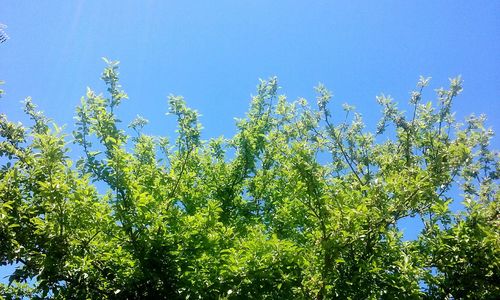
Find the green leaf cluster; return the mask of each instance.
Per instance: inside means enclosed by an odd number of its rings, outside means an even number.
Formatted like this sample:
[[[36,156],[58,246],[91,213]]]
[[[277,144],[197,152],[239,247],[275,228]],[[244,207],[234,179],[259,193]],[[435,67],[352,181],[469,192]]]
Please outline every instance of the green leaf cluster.
[[[237,132],[233,138],[202,139],[198,113],[187,106],[182,96],[168,96],[168,112],[178,120],[175,140],[144,134],[147,120],[139,116],[128,126],[136,133],[131,136],[116,115],[116,109],[127,96],[119,84],[118,63],[106,60],[107,65],[101,77],[108,87],[106,95],[98,94],[89,88],[76,111],[74,133],[69,137],[38,110],[29,97],[25,102],[25,112],[32,122],[28,127],[9,121],[5,115],[0,116],[0,265],[15,265],[8,283],[0,285],[0,295],[6,299],[426,299],[495,299],[500,297],[500,220],[499,193],[500,158],[488,145],[494,133],[484,126],[485,117],[473,115],[462,124],[456,122],[451,106],[463,88],[460,77],[450,80],[449,89],[437,89],[437,102],[425,101],[423,92],[430,78],[421,78],[409,100],[409,112],[402,111],[394,100],[384,95],[377,97],[383,115],[373,133],[367,130],[359,113],[346,103],[340,112],[330,111],[332,95],[322,84],[316,88],[318,94],[315,107],[304,99],[291,102],[278,93],[278,79],[261,80],[246,117],[237,120]],[[423,229],[415,240],[405,240],[399,222],[407,217],[422,223]],[[82,157],[75,159],[69,155],[69,148],[81,148]],[[456,212],[450,210],[450,203],[463,202],[464,210]]]

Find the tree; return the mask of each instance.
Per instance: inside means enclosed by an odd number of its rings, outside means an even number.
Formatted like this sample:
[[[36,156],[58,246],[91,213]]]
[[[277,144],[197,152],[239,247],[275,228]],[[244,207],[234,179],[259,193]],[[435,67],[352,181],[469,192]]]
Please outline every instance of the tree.
[[[318,85],[317,109],[303,99],[291,102],[278,93],[277,78],[260,82],[246,117],[237,121],[238,133],[230,139],[217,138],[201,140],[197,111],[188,108],[181,96],[168,97],[169,113],[177,118],[178,129],[175,141],[147,135],[141,131],[148,121],[140,116],[126,128],[121,128],[115,109],[127,96],[118,82],[118,62],[108,61],[102,77],[108,88],[106,97],[89,89],[76,112],[76,128],[71,138],[39,111],[29,98],[25,101],[25,111],[33,123],[28,128],[0,117],[0,152],[2,166],[0,172],[0,260],[2,265],[16,264],[8,284],[0,285],[1,294],[7,299],[31,298],[36,299],[344,299],[415,298],[494,299],[500,297],[499,156],[488,148],[493,131],[484,127],[485,116],[472,116],[463,124],[457,123],[451,109],[453,100],[462,90],[461,78],[451,79],[449,89],[437,89],[437,104],[423,101],[423,91],[430,79],[421,78],[410,99],[411,113],[405,114],[390,97],[376,97],[382,108],[382,117],[374,134],[367,131],[360,115],[349,105],[343,105],[343,114],[330,111],[331,94],[323,85]],[[405,241],[397,222],[409,216],[425,225],[417,240]],[[68,149],[76,146],[82,148],[83,158],[69,158]],[[453,201],[464,201],[464,211],[452,212],[448,206]],[[99,193],[96,186],[106,187],[106,193]]]

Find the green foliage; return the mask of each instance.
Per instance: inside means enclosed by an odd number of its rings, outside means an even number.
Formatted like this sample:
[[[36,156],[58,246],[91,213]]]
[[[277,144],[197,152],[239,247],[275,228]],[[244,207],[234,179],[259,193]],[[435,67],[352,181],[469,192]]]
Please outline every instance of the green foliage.
[[[8,121],[5,115],[0,116],[0,264],[16,266],[7,284],[0,284],[0,294],[6,299],[287,299],[420,299],[494,299],[500,297],[499,156],[488,148],[493,132],[483,126],[485,118],[472,116],[463,124],[457,123],[451,109],[453,100],[462,90],[461,78],[451,79],[449,89],[437,89],[437,104],[423,101],[423,90],[429,83],[429,78],[421,78],[409,101],[410,114],[403,112],[389,96],[376,97],[383,111],[375,133],[369,132],[354,107],[344,103],[342,113],[334,113],[329,108],[332,95],[322,84],[318,86],[317,108],[313,108],[304,98],[291,103],[278,92],[277,78],[260,82],[246,117],[237,121],[238,132],[232,139],[202,140],[198,112],[187,107],[182,96],[168,97],[168,113],[176,117],[178,126],[175,142],[147,135],[142,131],[149,121],[139,116],[128,126],[136,133],[132,138],[121,126],[114,109],[127,97],[118,82],[118,63],[106,60],[107,65],[101,78],[107,85],[107,97],[88,89],[76,111],[76,128],[71,139],[38,110],[28,97],[24,109],[33,124],[28,127]],[[410,216],[425,226],[416,240],[404,240],[397,222]],[[73,145],[81,147],[84,156],[74,161],[67,153]],[[448,206],[454,201],[464,201],[464,211],[452,212]],[[97,186],[108,190],[103,194],[98,192]]]

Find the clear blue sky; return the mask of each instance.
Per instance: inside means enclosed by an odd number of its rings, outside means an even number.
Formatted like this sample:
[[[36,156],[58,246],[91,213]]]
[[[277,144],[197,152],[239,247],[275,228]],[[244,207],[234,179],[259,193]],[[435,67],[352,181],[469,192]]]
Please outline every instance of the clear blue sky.
[[[165,1],[155,0],[133,1],[12,1],[2,0],[0,4],[0,23],[6,24],[10,40],[0,45],[0,79],[7,81],[3,88],[7,94],[0,102],[0,112],[7,113],[10,119],[24,121],[20,101],[29,95],[57,123],[72,127],[74,110],[88,85],[103,92],[99,77],[104,65],[102,56],[121,61],[121,82],[130,97],[119,110],[125,125],[138,113],[151,121],[146,133],[174,136],[174,120],[164,115],[167,110],[166,97],[171,93],[185,96],[188,104],[201,112],[205,138],[220,135],[231,136],[235,131],[233,117],[243,117],[259,79],[278,75],[282,93],[288,94],[290,101],[302,96],[314,101],[313,86],[322,81],[335,95],[333,106],[348,102],[355,105],[368,123],[374,124],[379,116],[375,96],[381,93],[389,94],[402,103],[406,102],[420,75],[434,77],[431,86],[424,95],[426,100],[435,98],[432,89],[448,85],[448,78],[461,74],[464,80],[464,93],[455,103],[456,115],[462,119],[471,113],[486,113],[489,118],[488,124],[500,131],[500,1]],[[500,149],[500,139],[496,136],[493,147]]]

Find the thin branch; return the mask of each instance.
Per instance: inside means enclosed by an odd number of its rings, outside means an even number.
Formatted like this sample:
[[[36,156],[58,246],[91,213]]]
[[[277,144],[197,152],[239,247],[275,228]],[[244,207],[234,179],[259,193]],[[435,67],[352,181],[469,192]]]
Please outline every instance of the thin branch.
[[[330,130],[334,138],[334,140],[339,148],[345,160],[353,173],[361,185],[367,184],[363,182],[359,175],[354,168],[352,164],[351,160],[349,156],[345,151],[339,136],[336,136],[334,127],[329,121],[328,115],[325,112],[325,121],[329,130]],[[340,131],[339,134],[340,136]]]

